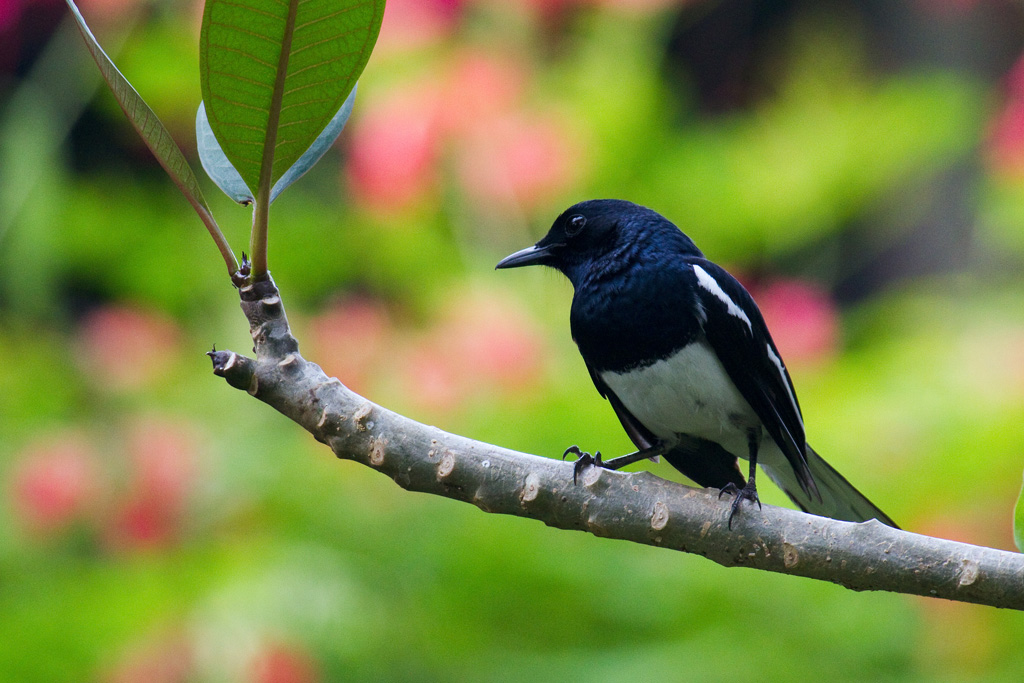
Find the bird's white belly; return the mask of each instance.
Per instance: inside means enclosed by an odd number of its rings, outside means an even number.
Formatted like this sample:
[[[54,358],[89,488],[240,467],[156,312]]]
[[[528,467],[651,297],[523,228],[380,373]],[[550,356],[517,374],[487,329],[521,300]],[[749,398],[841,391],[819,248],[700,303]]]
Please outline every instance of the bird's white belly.
[[[756,414],[734,385],[715,353],[703,340],[690,344],[670,357],[643,368],[622,373],[602,372],[601,377],[632,415],[657,436],[671,445],[681,433],[717,442],[730,452],[744,458],[748,455],[747,431],[762,424]]]

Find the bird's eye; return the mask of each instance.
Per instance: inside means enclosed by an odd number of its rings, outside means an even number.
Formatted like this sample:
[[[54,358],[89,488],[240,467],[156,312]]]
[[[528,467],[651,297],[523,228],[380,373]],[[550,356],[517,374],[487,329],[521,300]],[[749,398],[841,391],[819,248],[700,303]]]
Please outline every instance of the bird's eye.
[[[586,224],[586,218],[581,215],[575,215],[570,219],[566,229],[566,234],[569,236],[573,236],[579,233]]]

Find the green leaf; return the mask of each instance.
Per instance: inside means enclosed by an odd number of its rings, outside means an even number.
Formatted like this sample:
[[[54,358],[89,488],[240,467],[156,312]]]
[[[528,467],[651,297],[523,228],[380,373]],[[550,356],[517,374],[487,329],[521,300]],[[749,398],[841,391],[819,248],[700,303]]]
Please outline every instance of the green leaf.
[[[197,144],[201,162],[209,177],[233,200],[244,205],[250,205],[255,199],[254,195],[228,160],[216,139],[210,126],[202,101],[197,111],[196,124]],[[343,105],[313,143],[291,168],[274,184],[270,196],[271,203],[288,187],[297,180],[319,161],[341,133],[352,111],[357,88],[354,87]]]
[[[1014,522],[1013,527],[1015,544],[1020,551],[1024,553],[1024,486],[1022,489],[1016,504],[1014,514]]]
[[[199,187],[196,177],[180,149],[157,116],[117,68],[98,43],[73,0],[65,0],[75,20],[89,50],[109,88],[128,119],[161,165],[192,206],[206,226],[221,253],[229,272],[237,270],[237,264],[228,244],[216,223]]]
[[[271,190],[270,199],[271,203],[288,187],[301,177],[319,161],[339,136],[352,112],[357,87],[355,85],[341,107],[311,145],[289,169],[280,178],[276,180]]]
[[[301,157],[339,111],[369,58],[377,37],[385,3],[381,0],[207,0],[204,13],[200,49],[201,87],[210,125],[222,150],[247,185],[258,193],[267,191]]]
[[[73,0],[65,0],[90,51],[111,91],[127,117],[159,162],[196,210],[210,212],[193,172],[181,151],[157,116],[117,68],[99,45]]]

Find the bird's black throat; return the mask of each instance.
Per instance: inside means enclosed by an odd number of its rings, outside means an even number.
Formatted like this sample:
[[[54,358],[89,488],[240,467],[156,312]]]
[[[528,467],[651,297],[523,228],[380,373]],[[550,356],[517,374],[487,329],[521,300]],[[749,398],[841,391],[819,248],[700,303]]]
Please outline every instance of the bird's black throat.
[[[620,372],[649,365],[668,357],[697,338],[701,333],[701,323],[695,312],[697,308],[692,287],[686,287],[687,277],[692,278],[692,271],[681,264],[663,264],[658,267],[635,262],[614,272],[613,284],[605,277],[585,276],[577,283],[570,314],[571,332],[583,358],[594,370]]]

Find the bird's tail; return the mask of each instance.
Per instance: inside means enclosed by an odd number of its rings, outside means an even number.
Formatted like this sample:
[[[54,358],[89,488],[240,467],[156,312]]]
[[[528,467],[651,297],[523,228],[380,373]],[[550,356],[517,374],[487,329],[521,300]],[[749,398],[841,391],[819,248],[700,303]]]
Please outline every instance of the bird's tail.
[[[768,466],[763,468],[766,473],[801,509],[812,514],[845,521],[860,522],[875,519],[894,528],[899,528],[892,519],[883,512],[855,488],[808,445],[806,449],[806,456],[809,469],[821,497],[820,501],[814,495],[803,490],[792,468],[787,466],[777,467]]]

